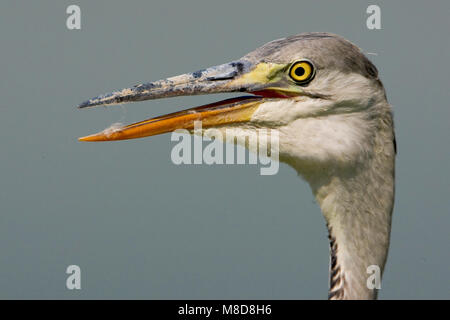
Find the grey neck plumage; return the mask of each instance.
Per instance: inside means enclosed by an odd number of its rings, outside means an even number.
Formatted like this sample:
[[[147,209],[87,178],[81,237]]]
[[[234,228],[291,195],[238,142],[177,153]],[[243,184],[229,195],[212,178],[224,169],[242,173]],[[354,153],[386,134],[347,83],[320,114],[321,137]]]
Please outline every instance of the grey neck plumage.
[[[374,139],[373,151],[362,164],[350,167],[346,170],[330,168],[314,175],[314,177],[306,177],[320,206],[328,226],[330,243],[330,276],[329,299],[377,299],[377,289],[368,287],[368,279],[378,267],[380,280],[387,257],[390,239],[391,221],[394,199],[395,158],[396,148],[391,115],[387,113],[386,118],[380,120]]]

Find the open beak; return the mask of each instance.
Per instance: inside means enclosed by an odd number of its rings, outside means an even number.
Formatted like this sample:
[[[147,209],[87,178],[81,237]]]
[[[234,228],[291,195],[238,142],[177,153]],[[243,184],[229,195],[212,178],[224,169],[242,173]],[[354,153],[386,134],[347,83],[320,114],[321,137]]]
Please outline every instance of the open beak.
[[[78,108],[85,108],[103,105],[111,105],[130,102],[179,96],[231,92],[246,92],[256,94],[252,96],[238,97],[146,120],[122,127],[110,128],[95,134],[79,138],[80,141],[106,141],[130,139],[145,137],[169,132],[179,129],[193,130],[195,121],[202,121],[202,128],[223,126],[235,123],[241,123],[250,121],[253,114],[260,104],[269,99],[287,97],[271,88],[269,75],[280,69],[279,65],[264,63],[255,65],[245,60],[239,60],[210,68],[150,83],[137,85],[130,88],[93,98],[81,104]]]

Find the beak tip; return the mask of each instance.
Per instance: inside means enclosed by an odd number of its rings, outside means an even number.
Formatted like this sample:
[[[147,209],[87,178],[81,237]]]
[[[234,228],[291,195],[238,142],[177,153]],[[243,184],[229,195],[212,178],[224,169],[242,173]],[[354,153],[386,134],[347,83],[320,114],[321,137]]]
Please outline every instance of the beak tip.
[[[89,100],[83,102],[77,106],[78,109],[82,109],[90,106],[90,104],[91,104]]]
[[[98,135],[94,134],[95,135],[92,135],[81,137],[78,138],[78,141],[85,142],[101,141],[100,137]]]

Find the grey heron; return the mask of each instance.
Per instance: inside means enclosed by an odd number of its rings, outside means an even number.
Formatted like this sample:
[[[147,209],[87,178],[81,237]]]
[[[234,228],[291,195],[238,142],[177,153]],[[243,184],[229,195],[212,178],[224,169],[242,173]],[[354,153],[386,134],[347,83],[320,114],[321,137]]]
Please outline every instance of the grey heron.
[[[325,218],[329,233],[330,245],[330,268],[329,299],[376,299],[378,290],[367,285],[369,266],[376,266],[383,272],[388,253],[394,197],[394,180],[396,147],[392,112],[376,68],[357,46],[339,36],[328,33],[303,33],[298,35],[272,41],[239,59],[220,65],[162,80],[136,86],[93,98],[81,104],[80,108],[178,96],[230,92],[246,92],[253,95],[234,98],[158,117],[80,138],[81,141],[101,141],[131,139],[165,133],[181,128],[191,130],[196,120],[203,120],[203,129],[233,130],[237,136],[263,128],[279,130],[279,160],[291,166],[308,182]]]

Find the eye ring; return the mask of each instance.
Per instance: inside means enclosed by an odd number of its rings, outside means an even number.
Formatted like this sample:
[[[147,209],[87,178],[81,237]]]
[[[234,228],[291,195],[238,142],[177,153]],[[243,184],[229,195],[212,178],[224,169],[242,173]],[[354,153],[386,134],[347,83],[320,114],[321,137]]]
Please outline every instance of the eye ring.
[[[301,85],[309,83],[314,77],[315,75],[315,69],[314,65],[311,61],[306,59],[302,59],[302,60],[295,61],[291,66],[288,73],[291,79],[297,83],[297,84]]]

